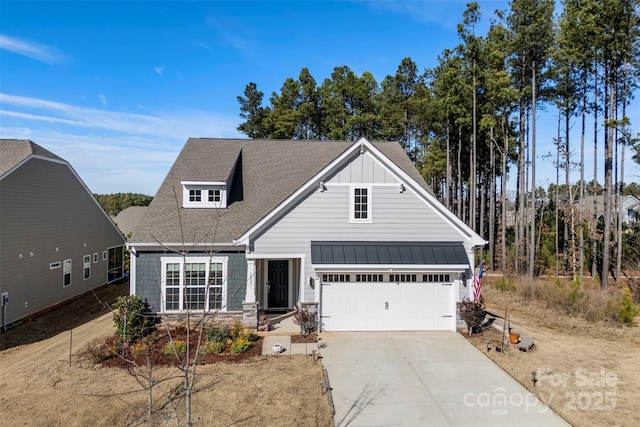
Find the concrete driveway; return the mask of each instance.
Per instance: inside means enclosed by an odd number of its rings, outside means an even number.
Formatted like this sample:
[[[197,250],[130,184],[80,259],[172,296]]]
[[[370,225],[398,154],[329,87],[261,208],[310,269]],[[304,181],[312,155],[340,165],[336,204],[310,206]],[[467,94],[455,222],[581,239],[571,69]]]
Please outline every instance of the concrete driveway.
[[[321,334],[326,347],[320,350],[323,365],[327,369],[336,411],[335,418],[336,426],[494,426],[569,426],[569,425],[456,332],[336,332]]]

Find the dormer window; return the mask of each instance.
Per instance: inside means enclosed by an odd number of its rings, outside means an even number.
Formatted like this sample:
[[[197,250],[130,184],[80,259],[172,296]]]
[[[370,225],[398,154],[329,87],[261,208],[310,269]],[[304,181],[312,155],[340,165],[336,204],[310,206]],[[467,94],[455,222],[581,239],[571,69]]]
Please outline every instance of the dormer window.
[[[182,181],[183,191],[183,208],[227,208],[227,190],[225,182],[209,182],[187,181]]]

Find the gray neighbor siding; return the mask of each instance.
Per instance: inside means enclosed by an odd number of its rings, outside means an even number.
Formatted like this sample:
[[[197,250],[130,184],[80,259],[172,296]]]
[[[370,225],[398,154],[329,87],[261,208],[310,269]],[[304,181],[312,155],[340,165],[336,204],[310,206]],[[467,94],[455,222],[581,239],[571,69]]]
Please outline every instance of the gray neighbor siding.
[[[118,230],[67,164],[35,158],[31,158],[0,180],[0,291],[9,293],[9,303],[7,307],[7,323],[13,322],[107,283],[108,258],[103,260],[103,253],[112,247],[123,247],[124,239]],[[64,260],[71,260],[71,284],[63,288]],[[90,278],[84,279],[83,268],[84,255],[90,255]],[[97,253],[97,262],[93,261]]]
[[[179,254],[163,252],[145,252],[139,251],[136,257],[135,281],[136,285],[135,294],[147,300],[151,310],[157,313],[162,312],[161,284],[161,259],[170,257],[181,258]],[[226,311],[242,311],[242,303],[245,298],[247,270],[245,252],[215,252],[214,257],[224,257],[228,258],[227,269],[227,300]],[[191,252],[186,256],[190,257],[207,256],[211,254]]]
[[[311,263],[310,241],[441,241],[464,242],[466,251],[471,252],[470,244],[458,230],[409,188],[402,194],[399,189],[400,182],[384,167],[365,154],[349,164],[325,182],[326,191],[317,190],[288,212],[255,240],[253,248],[256,254],[299,253],[305,255],[305,275],[314,274]],[[349,221],[350,211],[350,183],[356,184],[371,185],[370,203],[372,203],[371,222],[355,223]],[[314,290],[309,287],[305,277],[305,290],[304,301],[314,301]],[[460,286],[460,298],[468,295],[468,287]]]

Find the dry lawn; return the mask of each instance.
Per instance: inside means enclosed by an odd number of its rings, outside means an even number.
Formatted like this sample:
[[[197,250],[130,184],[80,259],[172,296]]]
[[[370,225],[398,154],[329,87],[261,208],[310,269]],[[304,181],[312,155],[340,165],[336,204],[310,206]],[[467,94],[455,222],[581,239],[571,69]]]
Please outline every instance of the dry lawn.
[[[499,292],[485,285],[483,292],[488,310],[503,317],[506,309],[511,320],[511,327],[516,330],[520,329],[532,337],[536,346],[529,352],[521,352],[511,345],[504,354],[494,351],[502,339],[502,334],[492,329],[479,336],[472,338],[472,342],[514,378],[552,407],[557,413],[574,426],[638,426],[640,402],[638,387],[640,383],[640,328],[594,323],[562,315],[545,308],[538,302],[526,301],[507,293]],[[533,387],[532,374],[535,370],[539,382]],[[492,348],[487,354],[485,340],[489,340]]]
[[[94,338],[113,334],[114,328],[111,314],[98,307],[93,316],[82,315],[83,319],[94,317],[83,324],[74,323],[72,332],[64,330],[56,335],[40,340],[34,337],[47,335],[41,326],[49,323],[52,328],[58,330],[62,307],[30,322],[26,322],[0,335],[4,349],[0,354],[0,404],[3,422],[13,426],[77,426],[176,425],[175,415],[184,426],[184,408],[167,406],[163,411],[164,418],[157,418],[151,423],[141,422],[146,410],[147,395],[133,377],[123,370],[92,365],[80,356],[84,345]],[[333,426],[327,396],[321,394],[319,383],[322,378],[321,363],[314,363],[310,356],[282,356],[260,356],[241,363],[221,363],[198,366],[198,385],[201,389],[193,399],[193,420],[196,425],[211,426],[253,426],[257,425],[308,426]],[[158,404],[167,401],[165,393],[180,381],[177,377],[154,388],[154,398]],[[165,367],[153,371],[153,379],[169,378],[178,374],[177,368]],[[91,306],[97,300],[91,295],[85,303]],[[20,335],[29,343],[18,346]],[[65,320],[73,316],[73,311],[66,310]]]

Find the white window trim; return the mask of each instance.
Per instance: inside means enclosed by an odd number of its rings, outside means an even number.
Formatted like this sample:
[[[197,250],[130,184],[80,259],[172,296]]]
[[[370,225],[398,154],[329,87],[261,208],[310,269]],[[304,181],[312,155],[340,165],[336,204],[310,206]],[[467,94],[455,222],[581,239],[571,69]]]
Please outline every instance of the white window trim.
[[[216,311],[227,311],[227,281],[228,277],[227,273],[228,257],[193,256],[184,258],[180,257],[161,257],[161,311],[168,313],[177,313],[185,311],[183,304],[184,304],[184,264],[197,263],[205,263],[206,267],[206,278],[209,279],[210,263],[221,263],[223,271],[222,274],[222,294],[221,309]],[[180,272],[179,301],[180,308],[177,310],[167,310],[165,298],[166,292],[166,264],[179,264]],[[208,308],[209,300],[209,294],[207,291],[205,304]]]
[[[93,256],[93,263],[98,263],[99,257],[98,253],[94,253]]]
[[[183,192],[182,204],[183,208],[227,208],[227,190],[225,182],[208,182],[186,181],[181,181],[181,185],[183,186]],[[216,202],[208,202],[208,190],[220,190],[220,201]],[[189,196],[190,190],[201,190],[201,200],[198,202],[190,201]]]
[[[63,288],[65,288],[72,285],[72,261],[71,259],[67,259],[63,261]],[[68,273],[69,275],[69,285],[65,284],[65,277]]]
[[[372,223],[372,193],[372,184],[352,184],[349,188],[349,223]],[[355,219],[355,189],[367,189],[367,219]]]
[[[90,254],[88,254],[83,256],[83,280],[89,280],[91,277],[91,258],[92,258]],[[85,274],[85,270],[87,270],[88,268],[88,275]]]

